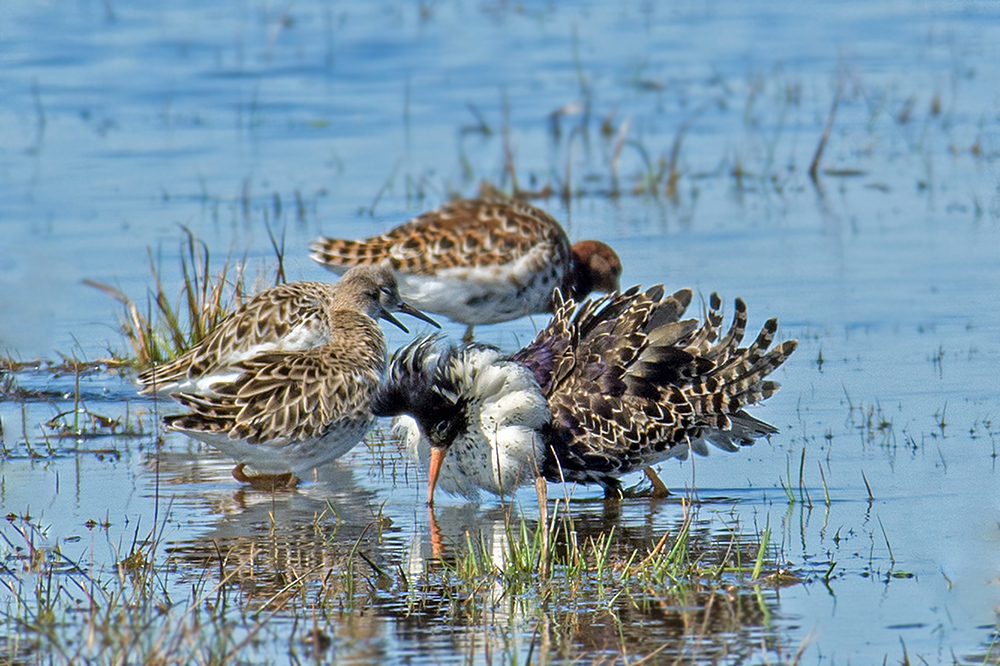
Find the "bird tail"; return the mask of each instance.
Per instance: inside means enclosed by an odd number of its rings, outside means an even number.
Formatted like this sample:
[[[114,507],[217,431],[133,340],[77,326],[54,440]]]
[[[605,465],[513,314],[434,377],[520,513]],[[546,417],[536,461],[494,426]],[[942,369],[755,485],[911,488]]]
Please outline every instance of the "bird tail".
[[[685,391],[691,400],[699,419],[707,428],[705,439],[726,450],[735,451],[738,445],[750,445],[758,438],[778,432],[774,427],[749,415],[743,407],[764,401],[780,389],[780,383],[766,378],[783,364],[797,347],[797,340],[786,341],[771,349],[777,329],[777,320],[772,318],[765,323],[754,342],[747,347],[739,347],[746,329],[746,305],[737,298],[733,322],[728,332],[716,344],[709,346],[699,358],[703,362],[709,362],[711,367],[693,379]],[[721,317],[718,313],[720,302],[714,293],[712,299],[712,311],[705,323],[693,336],[696,348],[717,337]]]
[[[342,274],[352,267],[361,265],[382,263],[388,256],[389,245],[379,242],[379,238],[360,240],[349,240],[321,237],[310,244],[310,257],[315,261],[334,273]]]
[[[215,433],[228,433],[237,423],[234,415],[219,409],[212,398],[195,394],[181,393],[171,396],[178,402],[185,407],[192,410],[188,413],[164,416],[163,420],[167,430],[185,430]]]
[[[139,393],[143,395],[147,395],[171,393],[177,388],[178,384],[188,376],[188,372],[194,352],[182,354],[170,362],[152,366],[141,372],[137,376],[137,380],[141,386]]]

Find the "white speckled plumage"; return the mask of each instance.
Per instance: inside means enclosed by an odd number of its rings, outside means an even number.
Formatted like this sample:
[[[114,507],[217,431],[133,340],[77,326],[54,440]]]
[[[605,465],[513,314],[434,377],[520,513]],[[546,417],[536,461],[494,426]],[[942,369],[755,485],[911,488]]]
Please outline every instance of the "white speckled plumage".
[[[474,404],[467,405],[467,413],[476,417],[467,424],[467,431],[454,441],[448,456],[444,458],[439,484],[444,491],[476,500],[481,490],[500,495],[509,492],[537,476],[545,456],[544,443],[537,433],[552,420],[548,404],[531,372],[522,365],[504,360],[500,352],[492,348],[475,346],[466,348],[450,358],[455,394],[469,395]],[[404,436],[409,449],[426,471],[429,465],[430,444],[413,418],[403,415],[397,420],[396,427]],[[495,446],[480,446],[483,441],[493,442]]]

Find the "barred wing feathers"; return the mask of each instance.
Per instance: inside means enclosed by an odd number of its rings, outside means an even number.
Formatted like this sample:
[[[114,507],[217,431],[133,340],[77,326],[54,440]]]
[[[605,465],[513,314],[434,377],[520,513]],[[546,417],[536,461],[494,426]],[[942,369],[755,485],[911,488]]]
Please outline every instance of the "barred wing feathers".
[[[260,293],[214,328],[202,341],[170,362],[147,369],[138,375],[142,394],[165,393],[182,390],[204,393],[208,387],[198,385],[198,380],[226,371],[230,365],[262,352],[312,348],[324,343],[330,332],[325,320],[327,304],[318,297],[327,286],[316,290],[314,283],[294,283],[280,285]]]
[[[686,457],[690,449],[706,454],[705,440],[730,451],[777,430],[741,409],[774,394],[778,383],[764,379],[795,350],[796,341],[787,341],[768,353],[778,323],[770,319],[750,348],[739,348],[746,328],[746,304],[737,299],[732,326],[720,340],[721,302],[714,293],[704,323],[680,319],[691,299],[691,290],[682,290],[663,299],[662,286],[640,292],[636,287],[621,294],[585,302],[579,306],[557,294],[554,318],[532,343],[512,358],[532,369],[549,402],[554,419],[554,432],[550,435],[551,466],[543,472],[552,480],[576,480],[611,484],[616,477],[671,457]]]

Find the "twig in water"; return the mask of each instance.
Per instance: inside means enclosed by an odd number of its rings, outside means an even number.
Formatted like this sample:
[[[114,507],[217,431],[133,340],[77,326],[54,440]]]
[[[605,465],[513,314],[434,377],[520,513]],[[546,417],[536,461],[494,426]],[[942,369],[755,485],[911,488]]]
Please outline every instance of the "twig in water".
[[[868,481],[862,469],[862,474],[863,478],[868,494],[868,499],[869,505],[874,499],[874,497]]]
[[[842,84],[838,84],[837,90],[833,100],[829,114],[808,172],[811,179],[816,187],[819,188],[818,175],[818,169],[826,143],[827,143],[832,126],[837,110],[842,90]]]

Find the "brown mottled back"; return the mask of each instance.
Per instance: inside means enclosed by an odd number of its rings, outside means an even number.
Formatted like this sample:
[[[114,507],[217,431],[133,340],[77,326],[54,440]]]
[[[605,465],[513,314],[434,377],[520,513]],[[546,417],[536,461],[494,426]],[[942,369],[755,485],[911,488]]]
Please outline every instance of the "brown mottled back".
[[[713,294],[712,308],[703,323],[679,319],[691,298],[691,290],[682,290],[664,299],[662,286],[641,292],[635,287],[624,293],[577,304],[557,294],[554,319],[513,359],[532,369],[549,402],[555,424],[549,445],[554,453],[543,472],[549,480],[571,480],[616,486],[618,477],[673,456],[685,457],[690,449],[705,454],[705,439],[728,451],[775,430],[742,410],[744,406],[766,399],[778,389],[778,383],[764,379],[787,359],[796,347],[796,340],[788,341],[767,353],[777,327],[777,320],[769,320],[749,348],[739,348],[746,327],[746,307],[737,299],[734,320],[728,332],[719,341],[720,300]]]
[[[553,254],[565,261],[570,253],[568,240],[557,221],[540,209],[514,200],[465,199],[453,201],[436,210],[421,215],[379,236],[357,241],[323,238],[312,244],[313,258],[330,269],[343,268],[364,264],[385,263],[397,271],[420,275],[430,275],[442,269],[473,264],[484,266],[502,265],[517,260],[539,244],[551,245]]]

